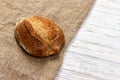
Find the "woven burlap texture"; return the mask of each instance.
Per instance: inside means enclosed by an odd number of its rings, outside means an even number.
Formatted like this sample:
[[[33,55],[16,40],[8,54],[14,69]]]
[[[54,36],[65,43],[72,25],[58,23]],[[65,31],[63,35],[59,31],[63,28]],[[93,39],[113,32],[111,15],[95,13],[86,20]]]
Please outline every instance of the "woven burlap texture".
[[[58,72],[63,60],[65,50],[68,44],[74,36],[78,29],[79,29],[80,25],[86,16],[94,1],[95,0],[0,0],[0,80],[54,80],[56,75]],[[59,25],[63,30],[65,34],[65,44],[64,46],[58,54],[50,57],[42,58],[36,58],[31,56],[27,54],[26,53],[17,43],[14,36],[15,28],[16,23],[22,19],[27,17],[34,16],[32,15],[44,16],[49,18]]]

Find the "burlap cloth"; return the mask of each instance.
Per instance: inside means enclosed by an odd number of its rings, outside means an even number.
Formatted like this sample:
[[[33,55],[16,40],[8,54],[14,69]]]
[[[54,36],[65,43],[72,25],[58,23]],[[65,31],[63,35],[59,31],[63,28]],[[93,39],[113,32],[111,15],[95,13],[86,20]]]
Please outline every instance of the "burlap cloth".
[[[70,41],[74,36],[78,29],[80,25],[86,16],[94,1],[95,0],[0,0],[0,80],[53,80],[55,77],[62,63],[64,52],[67,46]],[[45,16],[51,19],[55,22],[60,26],[61,26],[65,34],[65,46],[64,46],[59,54],[50,57],[44,58],[36,58],[29,55],[24,51],[21,48],[16,42],[15,37],[14,39],[15,25],[21,18],[33,16],[34,15],[36,15]]]

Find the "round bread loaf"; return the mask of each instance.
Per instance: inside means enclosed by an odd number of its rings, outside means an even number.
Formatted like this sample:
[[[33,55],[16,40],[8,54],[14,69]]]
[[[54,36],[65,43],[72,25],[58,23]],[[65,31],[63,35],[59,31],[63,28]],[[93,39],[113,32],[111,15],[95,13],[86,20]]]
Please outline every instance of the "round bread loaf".
[[[44,17],[38,16],[34,16],[23,20],[19,22],[16,26],[15,36],[17,41],[22,48],[28,53],[33,56],[39,57],[43,57],[55,54],[59,52],[65,41],[64,36],[64,34],[61,28],[56,24],[52,21]]]

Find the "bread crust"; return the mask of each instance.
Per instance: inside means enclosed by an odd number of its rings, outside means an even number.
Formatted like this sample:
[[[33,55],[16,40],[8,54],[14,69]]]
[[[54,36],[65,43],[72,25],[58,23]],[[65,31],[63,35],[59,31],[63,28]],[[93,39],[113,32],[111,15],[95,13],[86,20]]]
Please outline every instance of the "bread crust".
[[[64,34],[61,28],[56,24],[52,21],[44,17],[38,16],[34,16],[29,18],[28,18],[21,21],[16,25],[16,29],[15,34],[16,39],[21,47],[28,53],[33,56],[39,57],[43,57],[53,55],[59,52],[65,41]]]

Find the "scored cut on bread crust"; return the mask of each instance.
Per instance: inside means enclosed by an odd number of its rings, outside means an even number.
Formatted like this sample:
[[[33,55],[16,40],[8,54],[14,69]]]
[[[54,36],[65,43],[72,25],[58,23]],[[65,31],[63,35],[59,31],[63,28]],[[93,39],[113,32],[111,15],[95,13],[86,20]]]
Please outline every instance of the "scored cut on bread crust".
[[[17,24],[15,34],[16,39],[20,45],[25,51],[34,56],[38,57],[42,57],[52,55],[58,53],[60,50],[65,41],[64,34],[61,28],[56,24],[52,21],[44,17],[38,16],[34,16],[23,20],[19,23]]]

